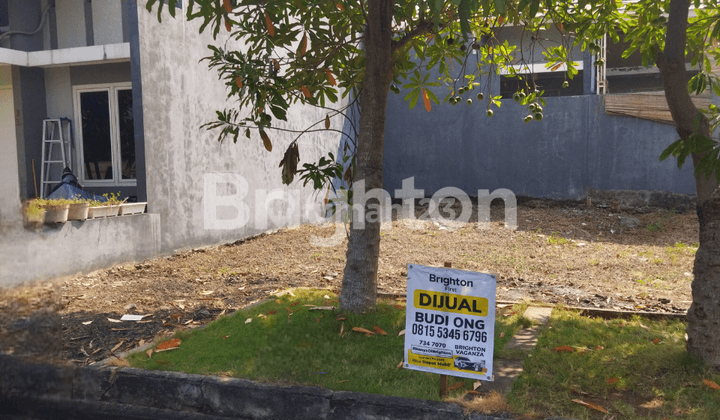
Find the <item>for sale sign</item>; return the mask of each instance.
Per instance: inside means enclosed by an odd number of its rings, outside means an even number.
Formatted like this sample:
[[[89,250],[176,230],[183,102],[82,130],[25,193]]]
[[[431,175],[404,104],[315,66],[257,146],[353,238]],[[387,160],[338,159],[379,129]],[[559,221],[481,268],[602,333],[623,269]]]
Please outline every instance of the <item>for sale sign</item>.
[[[418,265],[408,265],[405,346],[405,368],[441,374],[485,380],[492,380],[495,314],[496,275],[452,269],[429,267]]]

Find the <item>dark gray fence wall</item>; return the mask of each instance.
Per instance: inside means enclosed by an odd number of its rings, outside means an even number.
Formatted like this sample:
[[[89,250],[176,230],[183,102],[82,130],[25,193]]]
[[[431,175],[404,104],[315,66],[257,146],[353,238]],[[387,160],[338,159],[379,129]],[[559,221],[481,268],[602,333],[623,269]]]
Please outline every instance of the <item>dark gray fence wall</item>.
[[[459,188],[474,197],[479,189],[508,188],[517,195],[562,199],[579,199],[585,197],[589,189],[606,189],[656,190],[693,195],[695,190],[691,161],[679,170],[674,159],[659,162],[660,153],[678,137],[672,126],[634,118],[605,115],[602,97],[594,95],[547,98],[543,121],[525,124],[522,120],[528,109],[510,100],[503,100],[501,108],[491,117],[486,116],[487,101],[475,101],[470,107],[463,102],[455,106],[444,104],[434,106],[429,114],[420,102],[412,111],[403,99],[404,94],[389,97],[384,155],[384,186],[391,194],[400,187],[403,179],[415,176],[415,188],[424,189],[427,196],[444,187],[450,186]]]

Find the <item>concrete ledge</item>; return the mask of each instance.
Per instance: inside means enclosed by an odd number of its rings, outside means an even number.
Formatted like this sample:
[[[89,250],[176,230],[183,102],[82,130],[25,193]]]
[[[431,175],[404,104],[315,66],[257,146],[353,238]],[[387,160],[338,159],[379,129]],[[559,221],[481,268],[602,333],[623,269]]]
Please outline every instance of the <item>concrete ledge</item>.
[[[130,57],[130,48],[129,43],[121,43],[117,44],[110,44],[91,46],[68,48],[27,52],[4,48],[0,48],[0,63],[8,64],[26,67],[44,67],[72,65],[97,64],[124,61],[129,61]]]
[[[0,287],[12,287],[35,280],[50,279],[65,275],[73,275],[79,272],[84,273],[115,264],[142,260],[158,256],[161,248],[160,214],[139,214],[81,221],[71,221],[55,226],[45,225],[39,232],[31,232],[19,227],[5,229],[0,232]]]
[[[300,419],[338,420],[343,419],[384,420],[495,420],[501,418],[475,414],[465,415],[459,406],[450,403],[349,392],[335,392],[323,388],[264,384],[242,379],[224,378],[171,372],[147,371],[131,368],[96,368],[27,363],[12,356],[0,354],[0,418],[9,417],[96,419],[223,419],[232,418],[253,420]]]

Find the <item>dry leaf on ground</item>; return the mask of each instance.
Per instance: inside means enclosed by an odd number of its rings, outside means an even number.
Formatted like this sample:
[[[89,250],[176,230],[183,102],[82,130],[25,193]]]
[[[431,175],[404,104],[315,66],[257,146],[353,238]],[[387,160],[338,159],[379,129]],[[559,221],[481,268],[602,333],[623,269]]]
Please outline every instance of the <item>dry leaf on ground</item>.
[[[361,327],[353,327],[352,330],[358,332],[363,333],[369,336],[370,335],[375,335],[375,333],[371,331]]]
[[[659,408],[663,406],[664,404],[664,400],[659,398],[656,398],[652,400],[644,403],[639,406],[650,410]]]
[[[396,369],[402,368],[404,364],[404,360],[402,361],[401,361],[396,365]]]
[[[401,330],[398,334],[398,336],[402,336],[405,335],[405,329]]]
[[[374,326],[373,329],[377,334],[386,336],[388,334],[382,328],[378,326]]]
[[[174,338],[163,342],[157,346],[157,350],[163,350],[165,349],[178,347],[181,343],[181,340],[177,338]]]
[[[613,384],[620,378],[616,377],[612,377],[614,378],[607,378],[606,381],[608,384]]]
[[[591,409],[605,413],[609,412],[604,408],[596,404],[577,399],[572,399],[572,401],[576,403],[584,406]]]
[[[707,386],[714,389],[719,390],[720,390],[720,385],[719,385],[715,382],[711,380],[705,379],[703,379],[703,383]]]
[[[122,345],[124,342],[124,340],[121,340],[118,344],[113,347],[110,351],[112,353],[122,346]]]
[[[575,351],[574,347],[570,346],[559,346],[554,349],[555,352],[573,352]]]
[[[455,390],[460,388],[466,385],[465,382],[460,382],[446,389],[449,391]]]

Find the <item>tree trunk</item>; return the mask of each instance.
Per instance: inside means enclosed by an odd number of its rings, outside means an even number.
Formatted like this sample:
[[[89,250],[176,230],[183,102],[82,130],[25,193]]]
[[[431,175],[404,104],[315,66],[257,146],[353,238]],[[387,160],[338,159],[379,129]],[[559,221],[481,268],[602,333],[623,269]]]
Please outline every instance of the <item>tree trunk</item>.
[[[364,42],[366,65],[362,91],[359,98],[360,108],[359,135],[356,157],[357,163],[355,182],[365,180],[365,191],[383,188],[383,149],[387,99],[392,78],[392,34],[393,2],[389,0],[373,0],[367,2],[367,23]],[[374,308],[376,301],[377,276],[380,240],[380,220],[366,221],[362,229],[357,222],[356,217],[366,217],[368,210],[368,203],[358,203],[366,208],[363,215],[353,212],[340,301],[340,307],[344,310],[358,313]]]
[[[700,246],[696,254],[692,287],[693,302],[688,312],[687,343],[687,351],[700,357],[711,366],[720,367],[720,193],[714,175],[707,179],[705,174],[696,175],[697,209],[699,224],[699,240]],[[667,101],[680,138],[686,139],[697,130],[697,134],[710,138],[710,132],[707,119],[693,104],[687,87],[685,65],[685,51],[690,0],[671,0],[670,4],[665,49],[658,53],[657,64],[661,72]],[[695,166],[701,157],[693,153],[693,162]],[[696,126],[699,117],[700,124]]]

